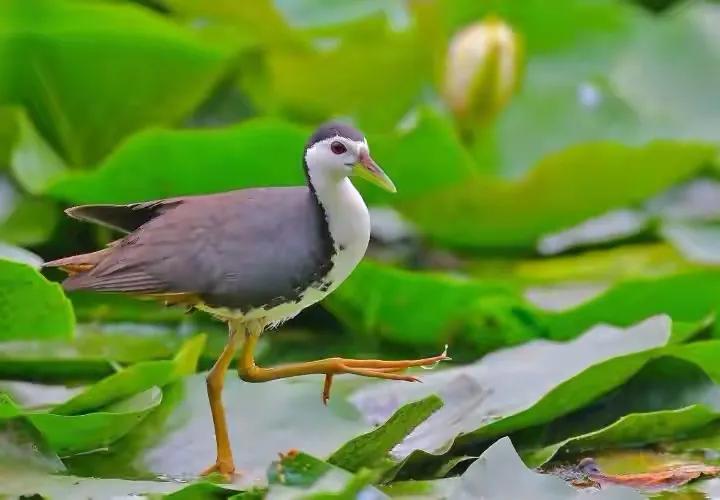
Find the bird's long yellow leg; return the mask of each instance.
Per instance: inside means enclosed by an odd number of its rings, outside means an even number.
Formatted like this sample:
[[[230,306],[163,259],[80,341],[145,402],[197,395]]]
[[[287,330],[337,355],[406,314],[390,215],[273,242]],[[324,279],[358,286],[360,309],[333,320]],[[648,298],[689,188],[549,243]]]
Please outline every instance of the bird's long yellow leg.
[[[206,377],[207,387],[215,435],[217,454],[215,464],[204,471],[203,476],[217,471],[229,478],[235,471],[226,418],[222,400],[222,393],[226,372],[232,361],[237,348],[237,342],[240,336],[240,330],[243,330],[242,325],[230,321],[228,342],[220,356]]]
[[[329,398],[333,375],[348,373],[369,377],[416,382],[419,378],[399,373],[408,368],[416,366],[431,366],[441,361],[450,359],[445,352],[437,356],[412,360],[400,360],[396,361],[331,358],[301,363],[296,363],[270,368],[261,368],[256,365],[253,354],[263,326],[250,324],[245,331],[245,342],[242,346],[238,366],[238,371],[240,378],[248,382],[264,382],[284,378],[313,374],[324,374],[326,378],[323,390],[323,400],[325,404]]]

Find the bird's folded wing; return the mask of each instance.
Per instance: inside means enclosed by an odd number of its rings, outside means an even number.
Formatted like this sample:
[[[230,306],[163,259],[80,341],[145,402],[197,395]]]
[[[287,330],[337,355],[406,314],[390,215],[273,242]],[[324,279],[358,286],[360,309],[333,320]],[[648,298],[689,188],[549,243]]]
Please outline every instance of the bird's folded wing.
[[[126,233],[130,233],[159,215],[183,203],[183,198],[172,198],[170,199],[153,201],[123,205],[102,204],[94,205],[85,205],[73,207],[66,210],[67,215],[80,220],[91,222]]]

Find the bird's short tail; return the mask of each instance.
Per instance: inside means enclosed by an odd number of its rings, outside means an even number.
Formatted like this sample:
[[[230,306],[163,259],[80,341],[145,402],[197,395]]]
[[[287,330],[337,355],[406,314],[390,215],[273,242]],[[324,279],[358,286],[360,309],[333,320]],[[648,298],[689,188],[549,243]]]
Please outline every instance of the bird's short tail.
[[[43,267],[49,267],[58,268],[66,272],[68,276],[62,283],[63,288],[68,291],[86,288],[85,283],[88,277],[87,273],[93,270],[96,266],[107,254],[108,248],[94,252],[67,257],[43,263]]]

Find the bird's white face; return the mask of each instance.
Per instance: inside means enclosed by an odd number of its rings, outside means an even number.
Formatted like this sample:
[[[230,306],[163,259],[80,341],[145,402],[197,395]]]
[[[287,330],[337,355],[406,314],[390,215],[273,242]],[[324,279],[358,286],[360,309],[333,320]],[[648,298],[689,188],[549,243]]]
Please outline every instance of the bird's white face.
[[[395,192],[395,187],[390,179],[372,159],[369,153],[369,148],[366,140],[359,141],[340,136],[330,138],[319,141],[307,149],[305,157],[311,179],[316,179],[320,178],[338,181],[351,175],[360,176],[386,190]]]

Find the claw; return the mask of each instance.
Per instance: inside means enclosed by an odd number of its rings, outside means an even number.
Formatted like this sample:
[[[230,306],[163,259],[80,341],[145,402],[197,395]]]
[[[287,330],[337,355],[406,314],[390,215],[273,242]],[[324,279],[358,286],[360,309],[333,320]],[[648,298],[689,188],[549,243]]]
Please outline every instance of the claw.
[[[330,394],[333,378],[333,374],[326,374],[324,384],[322,396],[323,403],[326,407],[330,398]]]
[[[438,356],[439,359],[430,365],[427,366],[423,365],[420,367],[427,370],[431,370],[435,368],[441,361],[447,361],[452,360],[452,358],[448,356],[448,344],[445,344],[443,352]]]

